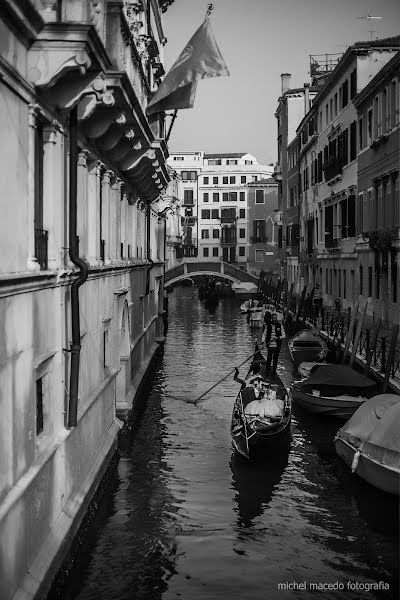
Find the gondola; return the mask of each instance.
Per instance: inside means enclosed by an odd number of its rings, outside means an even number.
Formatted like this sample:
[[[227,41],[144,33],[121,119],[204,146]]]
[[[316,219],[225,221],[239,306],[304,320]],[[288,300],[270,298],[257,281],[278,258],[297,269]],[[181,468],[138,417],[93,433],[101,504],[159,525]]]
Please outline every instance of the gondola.
[[[308,329],[305,329],[293,336],[288,343],[288,347],[291,358],[297,368],[302,362],[319,361],[324,359],[328,353],[328,347],[325,341],[319,336],[317,330],[313,331]]]
[[[349,419],[362,404],[376,393],[376,383],[367,377],[344,365],[326,364],[318,367],[308,378],[293,382],[290,388],[290,394],[294,402],[307,412],[323,416],[334,417],[345,420]]]
[[[245,395],[245,389],[240,389],[234,404],[231,423],[231,437],[235,450],[250,461],[269,457],[281,449],[287,448],[290,441],[291,402],[286,389],[278,375],[271,377],[262,377],[266,387],[266,394],[281,401],[278,405],[283,408],[278,416],[261,416],[246,414],[246,406]],[[255,353],[244,383],[250,383],[251,376],[260,371],[265,363],[265,358],[256,344]]]

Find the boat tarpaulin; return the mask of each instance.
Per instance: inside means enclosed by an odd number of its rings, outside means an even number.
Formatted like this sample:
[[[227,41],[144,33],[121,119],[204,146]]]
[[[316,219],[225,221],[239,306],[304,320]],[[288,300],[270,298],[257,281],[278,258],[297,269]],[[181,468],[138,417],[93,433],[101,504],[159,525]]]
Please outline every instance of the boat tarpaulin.
[[[376,388],[376,382],[354,370],[350,367],[343,365],[328,364],[322,365],[308,377],[304,384],[313,388],[326,391],[326,392],[338,390],[340,394],[347,393],[351,395],[357,395],[358,392],[363,395],[367,395],[371,396],[371,392]]]
[[[400,469],[400,396],[392,394],[381,394],[368,400],[360,407],[343,427],[339,430],[338,435],[355,447],[363,453],[387,466]]]

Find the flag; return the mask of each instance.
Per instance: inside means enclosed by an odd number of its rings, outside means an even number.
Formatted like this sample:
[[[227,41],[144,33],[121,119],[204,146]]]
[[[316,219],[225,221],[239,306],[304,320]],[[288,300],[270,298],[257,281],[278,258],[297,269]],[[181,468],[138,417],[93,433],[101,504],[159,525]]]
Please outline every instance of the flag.
[[[194,34],[169,71],[152,98],[147,107],[147,113],[152,114],[170,109],[192,108],[194,103],[197,80],[206,78],[220,76],[229,76],[229,71],[221,54],[211,29],[210,21],[208,17]]]

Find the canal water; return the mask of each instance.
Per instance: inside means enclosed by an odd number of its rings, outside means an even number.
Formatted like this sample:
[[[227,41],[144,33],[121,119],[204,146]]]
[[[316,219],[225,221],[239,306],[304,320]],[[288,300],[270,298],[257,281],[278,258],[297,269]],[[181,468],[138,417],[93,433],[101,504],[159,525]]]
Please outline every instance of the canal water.
[[[290,451],[259,465],[250,464],[232,451],[229,430],[232,406],[238,387],[231,377],[211,392],[196,406],[190,403],[252,354],[256,332],[251,332],[236,298],[224,298],[213,314],[201,304],[191,287],[179,287],[169,295],[169,325],[166,343],[149,384],[143,408],[121,435],[119,463],[86,533],[75,563],[62,587],[61,597],[67,600],[223,600],[227,599],[250,600],[321,598],[334,599],[398,599],[399,515],[397,500],[378,491],[352,476],[335,454],[333,441],[339,423],[309,417],[294,408]],[[281,351],[279,373],[287,386],[295,376],[285,346]],[[241,375],[246,373],[247,362],[240,370]]]

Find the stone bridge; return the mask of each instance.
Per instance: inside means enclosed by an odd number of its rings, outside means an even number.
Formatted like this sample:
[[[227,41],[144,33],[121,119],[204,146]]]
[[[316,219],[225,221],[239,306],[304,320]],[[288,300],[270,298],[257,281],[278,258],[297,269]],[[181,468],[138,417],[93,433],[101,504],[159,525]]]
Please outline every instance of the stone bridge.
[[[189,258],[178,265],[166,270],[165,275],[165,286],[169,286],[184,280],[207,275],[213,275],[230,281],[235,283],[246,282],[250,282],[258,285],[259,279],[238,268],[229,263],[223,261],[217,262],[197,262],[191,262]]]

